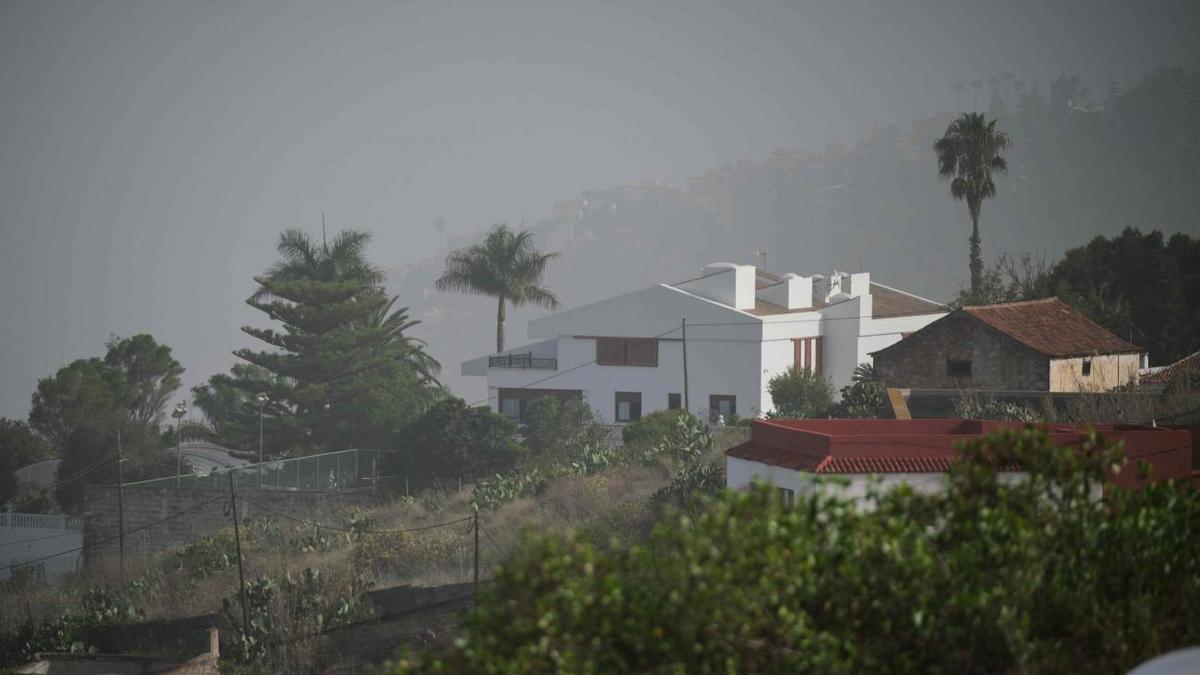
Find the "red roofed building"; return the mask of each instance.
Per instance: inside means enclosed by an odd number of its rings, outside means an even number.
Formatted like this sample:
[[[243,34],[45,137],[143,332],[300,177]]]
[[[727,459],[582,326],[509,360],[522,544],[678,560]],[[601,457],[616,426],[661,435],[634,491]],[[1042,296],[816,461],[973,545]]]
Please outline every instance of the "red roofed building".
[[[872,354],[876,370],[888,387],[903,388],[1065,392],[1103,391],[1138,381],[1139,369],[1146,365],[1145,350],[1113,334],[1057,298],[961,308],[900,340]]]
[[[755,481],[767,482],[795,495],[810,491],[814,476],[837,475],[850,479],[849,495],[862,497],[871,479],[887,484],[907,483],[917,489],[938,490],[942,488],[942,475],[958,455],[960,442],[978,439],[997,429],[1019,427],[1020,423],[961,419],[885,420],[756,420],[751,423],[751,440],[726,451],[727,486],[732,489],[745,489]],[[1191,479],[1193,475],[1193,430],[1159,428],[1128,425],[1101,424],[1092,426],[1105,437],[1123,443],[1126,456],[1132,462],[1147,461],[1158,478]],[[1051,424],[1048,428],[1049,441],[1061,447],[1079,446],[1086,440],[1088,425]],[[1116,484],[1134,487],[1140,484],[1135,471],[1126,469],[1115,476]],[[1015,480],[1022,476],[1020,466],[999,467]]]

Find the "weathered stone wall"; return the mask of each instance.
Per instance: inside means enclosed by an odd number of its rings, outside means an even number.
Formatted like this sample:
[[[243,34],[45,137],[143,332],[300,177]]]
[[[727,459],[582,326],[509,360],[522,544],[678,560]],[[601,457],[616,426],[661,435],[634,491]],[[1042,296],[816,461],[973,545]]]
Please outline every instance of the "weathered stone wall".
[[[124,520],[126,556],[148,555],[182,546],[233,525],[228,490],[201,488],[147,487],[128,486],[124,488]],[[251,502],[257,502],[272,510],[293,516],[332,524],[341,522],[344,510],[352,505],[367,506],[374,500],[370,491],[340,492],[311,492],[238,489],[238,513],[240,521],[258,518],[281,519]],[[88,485],[84,490],[84,566],[91,566],[106,560],[115,560],[119,550],[118,533],[118,495],[116,486]]]
[[[902,388],[1049,391],[1049,359],[994,330],[981,322],[962,314],[952,314],[874,355],[874,365],[886,386]],[[952,377],[948,371],[948,360],[971,361],[971,377]]]

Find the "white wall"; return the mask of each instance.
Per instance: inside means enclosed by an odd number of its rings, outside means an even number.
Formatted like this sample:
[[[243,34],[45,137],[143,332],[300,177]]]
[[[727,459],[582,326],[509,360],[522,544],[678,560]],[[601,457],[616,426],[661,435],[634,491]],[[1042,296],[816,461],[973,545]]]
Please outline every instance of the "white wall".
[[[871,304],[871,296],[859,296],[836,303],[822,310],[823,317],[822,336],[823,354],[822,369],[824,374],[829,377],[836,392],[850,383],[855,367],[860,363],[860,337],[862,325],[870,320]]]
[[[702,418],[707,418],[710,395],[736,395],[739,416],[752,416],[762,412],[761,326],[755,317],[666,285],[660,285],[532,321],[528,330],[533,337],[557,336],[558,371],[490,368],[487,372],[491,407],[498,410],[498,389],[524,387],[583,391],[584,398],[606,422],[615,422],[615,391],[641,392],[643,415],[668,407],[668,393],[683,393],[683,362],[680,323],[685,317],[688,322],[688,369],[690,410]],[[658,367],[597,365],[595,337],[654,337],[660,335]]]
[[[59,515],[8,513],[0,513],[0,568],[62,553],[40,562],[47,578],[53,578],[77,569],[80,561],[80,551],[72,551],[83,545],[82,523],[78,519]],[[7,579],[11,574],[11,569],[0,570],[0,579]]]
[[[792,489],[797,498],[810,495],[815,488],[818,479],[831,477],[835,474],[818,474],[727,456],[726,461],[727,489],[746,491],[756,482]],[[945,473],[934,473],[844,474],[835,475],[848,481],[848,485],[841,487],[826,482],[822,485],[839,496],[859,500],[865,499],[872,485],[883,491],[905,483],[918,493],[933,494],[943,491]],[[1004,482],[1015,482],[1027,479],[1028,474],[1021,472],[1005,472],[1000,479]]]

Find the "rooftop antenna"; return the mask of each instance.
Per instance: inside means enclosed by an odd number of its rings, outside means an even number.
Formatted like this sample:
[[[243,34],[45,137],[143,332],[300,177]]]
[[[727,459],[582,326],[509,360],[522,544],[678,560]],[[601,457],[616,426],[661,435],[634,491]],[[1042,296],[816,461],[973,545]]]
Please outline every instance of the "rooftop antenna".
[[[761,264],[761,268],[764,272],[767,271],[766,258],[767,260],[767,250],[764,248],[759,248],[754,250],[753,254],[757,257],[761,258],[762,262]]]
[[[860,249],[859,256],[859,271],[860,273],[864,271],[864,253],[863,249]]]

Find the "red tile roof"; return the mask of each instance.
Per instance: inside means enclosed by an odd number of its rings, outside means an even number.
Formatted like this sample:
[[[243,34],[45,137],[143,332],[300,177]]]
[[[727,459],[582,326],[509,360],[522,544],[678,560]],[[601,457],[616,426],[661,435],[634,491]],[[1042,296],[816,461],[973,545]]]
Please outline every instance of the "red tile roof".
[[[1185,371],[1195,371],[1200,372],[1200,350],[1156,371],[1141,377],[1140,380],[1143,383],[1164,384],[1168,382],[1178,374]]]
[[[1034,350],[1048,357],[1068,357],[1098,354],[1133,353],[1146,351],[1142,348],[1126,341],[1090,320],[1082,313],[1056,298],[988,305],[963,307],[962,311]]]
[[[821,474],[859,474],[944,473],[960,454],[958,447],[961,442],[978,439],[999,428],[1020,428],[1020,423],[961,419],[929,420],[831,420],[756,420],[751,423],[751,439],[726,451],[726,456],[799,471]],[[1188,479],[1193,477],[1192,457],[1194,449],[1200,449],[1200,428],[1157,428],[1113,424],[1081,425],[1056,424],[1045,427],[1051,442],[1064,447],[1082,444],[1092,429],[1123,444],[1125,455],[1131,461],[1145,460],[1151,463],[1159,477]],[[1115,474],[1117,484],[1133,487],[1145,482],[1130,470]],[[998,467],[999,471],[1021,471],[1015,464]]]

